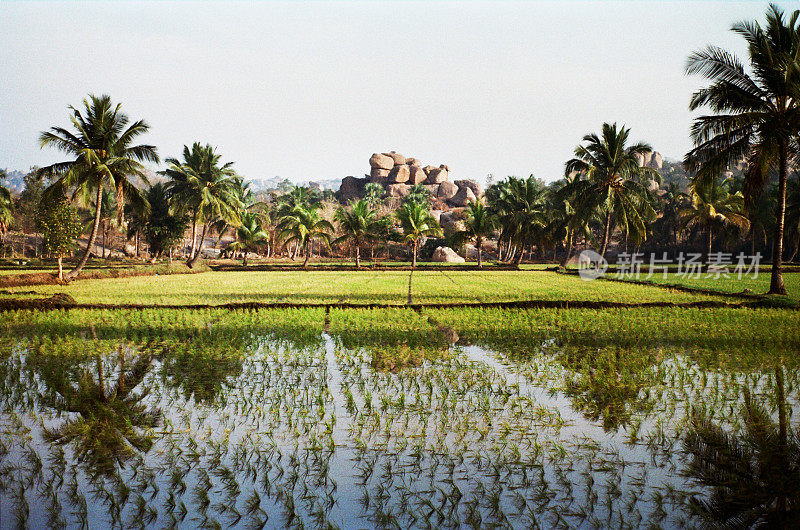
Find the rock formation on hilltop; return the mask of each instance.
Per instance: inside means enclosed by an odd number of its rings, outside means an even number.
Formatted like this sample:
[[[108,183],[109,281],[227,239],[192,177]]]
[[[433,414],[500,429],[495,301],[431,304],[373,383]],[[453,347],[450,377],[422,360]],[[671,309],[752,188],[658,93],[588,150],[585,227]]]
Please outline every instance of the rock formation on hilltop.
[[[385,153],[374,153],[369,159],[370,171],[368,177],[360,178],[349,176],[342,180],[339,195],[340,201],[345,202],[364,197],[366,183],[378,183],[385,188],[385,197],[400,198],[407,196],[414,185],[423,185],[429,192],[434,206],[439,212],[466,206],[470,200],[477,200],[483,197],[483,190],[479,184],[472,180],[460,180],[450,181],[450,169],[448,165],[442,164],[438,166],[429,165],[423,166],[418,158],[407,157],[392,151]]]

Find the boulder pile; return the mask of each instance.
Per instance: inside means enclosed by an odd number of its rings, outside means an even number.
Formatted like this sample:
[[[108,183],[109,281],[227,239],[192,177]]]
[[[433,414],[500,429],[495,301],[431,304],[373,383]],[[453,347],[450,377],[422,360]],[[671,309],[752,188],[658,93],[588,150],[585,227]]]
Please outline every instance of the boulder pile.
[[[434,209],[440,212],[465,207],[469,202],[482,198],[483,190],[479,184],[472,180],[460,180],[450,181],[450,167],[444,164],[437,166],[430,165],[422,166],[419,158],[407,157],[392,151],[387,153],[374,153],[369,159],[370,172],[368,177],[360,178],[349,176],[342,180],[339,194],[340,200],[344,202],[363,197],[367,183],[378,183],[385,188],[385,197],[400,198],[407,196],[414,185],[421,185],[429,190]]]

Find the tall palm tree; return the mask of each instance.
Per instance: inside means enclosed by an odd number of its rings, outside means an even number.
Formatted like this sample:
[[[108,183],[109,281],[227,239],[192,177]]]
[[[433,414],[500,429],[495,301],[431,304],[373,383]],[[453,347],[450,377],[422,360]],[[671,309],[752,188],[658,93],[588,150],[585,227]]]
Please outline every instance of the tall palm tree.
[[[489,208],[492,214],[496,218],[500,228],[500,243],[506,242],[509,250],[507,259],[513,258],[516,264],[520,263],[527,248],[536,241],[547,224],[546,209],[546,188],[531,175],[526,179],[511,177],[495,186],[489,196]]]
[[[201,256],[209,225],[221,218],[232,224],[238,224],[242,205],[237,193],[241,190],[230,162],[221,165],[221,157],[209,143],[204,146],[196,141],[191,148],[184,146],[182,162],[174,158],[166,159],[169,167],[162,173],[170,179],[166,187],[176,212],[189,214],[192,225],[192,240],[190,255],[187,264],[192,268]],[[196,244],[197,228],[199,222],[202,226],[199,244]]]
[[[601,255],[605,256],[610,238],[615,226],[620,226],[624,232],[640,235],[646,234],[646,225],[657,217],[651,204],[646,182],[652,180],[660,181],[660,175],[653,169],[639,166],[638,158],[653,150],[648,144],[643,142],[627,145],[631,129],[604,122],[601,137],[591,133],[583,137],[584,145],[580,145],[574,150],[575,157],[565,164],[565,175],[577,174],[570,184],[564,187],[561,193],[579,198],[576,207],[585,214],[595,211],[602,213],[604,218]]]
[[[744,38],[748,47],[749,73],[741,61],[732,53],[714,46],[695,52],[688,59],[686,67],[687,74],[700,74],[712,83],[692,95],[689,106],[691,110],[707,108],[714,114],[697,117],[692,127],[692,136],[695,146],[685,157],[686,166],[695,171],[700,178],[714,178],[729,165],[744,159],[749,163],[745,177],[745,199],[749,205],[758,196],[774,170],[778,170],[778,196],[772,258],[772,271],[769,294],[786,294],[782,273],[782,261],[788,161],[797,151],[797,136],[800,131],[800,38],[799,11],[794,11],[788,20],[777,6],[771,5],[766,12],[766,24],[763,28],[757,21],[743,21],[732,25],[732,31]]]
[[[454,233],[454,239],[459,246],[466,241],[474,241],[477,249],[477,260],[478,268],[482,268],[482,248],[484,240],[490,237],[495,228],[495,220],[490,211],[481,201],[470,201],[467,206],[466,215],[464,222],[465,229]]]
[[[14,208],[13,199],[9,190],[4,186],[0,184],[0,247],[2,247],[5,253],[5,240],[8,229],[13,221]],[[0,169],[0,181],[4,180],[7,176],[7,173],[5,169]]]
[[[333,243],[340,243],[348,240],[352,240],[355,247],[355,256],[356,268],[360,268],[360,254],[362,244],[374,239],[377,219],[377,213],[365,199],[352,201],[350,209],[340,208],[336,211],[335,218],[343,235],[336,239]]]
[[[685,228],[699,227],[707,231],[706,257],[708,263],[711,252],[714,231],[730,225],[743,231],[749,227],[749,221],[743,213],[743,198],[741,192],[731,193],[728,188],[730,180],[726,179],[721,182],[717,179],[707,180],[698,179],[692,186],[689,194],[690,206],[683,208],[678,212]]]
[[[321,216],[319,203],[308,206],[298,205],[291,209],[281,220],[278,225],[279,237],[286,243],[297,243],[298,247],[304,251],[303,269],[307,267],[311,254],[311,244],[315,239],[320,240],[329,245],[331,235],[335,230],[332,224]]]
[[[68,190],[74,190],[78,193],[95,194],[95,204],[100,206],[103,187],[111,188],[116,194],[118,224],[124,227],[124,207],[127,202],[144,202],[143,194],[135,185],[135,179],[147,183],[143,162],[158,163],[159,159],[154,145],[134,145],[134,141],[149,130],[149,125],[141,119],[130,124],[128,116],[121,111],[121,104],[114,105],[108,95],[97,96],[89,95],[83,102],[83,111],[70,106],[73,114],[70,118],[75,132],[59,127],[54,127],[40,135],[41,147],[49,146],[71,155],[72,159],[39,169],[40,175],[56,178],[55,182],[48,188],[48,193],[62,194]],[[66,281],[76,277],[88,261],[97,235],[102,213],[101,208],[97,207],[85,254],[74,269],[65,276]]]
[[[694,513],[715,527],[732,528],[777,528],[784,529],[800,527],[800,511],[796,508],[800,502],[800,435],[790,427],[787,412],[783,366],[775,367],[775,389],[778,413],[778,424],[774,422],[769,412],[754,402],[746,387],[744,396],[745,400],[742,408],[743,432],[738,436],[730,433],[711,421],[706,415],[696,412],[691,417],[690,429],[684,441],[684,448],[690,459],[686,474],[701,486],[710,490],[709,498],[695,497],[689,501]]]
[[[242,215],[241,224],[237,229],[237,240],[230,245],[231,249],[237,251],[241,251],[243,258],[243,266],[247,266],[247,254],[263,243],[268,240],[269,236],[262,226],[260,219],[255,213],[250,212],[246,212]]]
[[[442,234],[441,228],[436,220],[424,204],[416,201],[411,201],[403,204],[397,211],[396,214],[402,228],[405,241],[412,246],[412,269],[417,265],[417,255],[419,242],[422,237],[434,236],[438,236]]]

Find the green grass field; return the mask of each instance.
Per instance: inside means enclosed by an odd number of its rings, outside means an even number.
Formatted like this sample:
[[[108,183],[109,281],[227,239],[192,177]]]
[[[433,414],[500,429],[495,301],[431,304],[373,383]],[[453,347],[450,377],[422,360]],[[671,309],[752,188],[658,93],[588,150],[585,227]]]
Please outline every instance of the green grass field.
[[[34,291],[39,296],[62,292],[71,295],[78,303],[139,304],[217,304],[239,302],[348,303],[406,303],[409,273],[405,271],[368,271],[352,272],[330,271],[286,271],[248,272],[208,272],[203,274],[137,277],[76,281],[68,285],[45,285],[11,288],[5,296],[14,296],[15,292]],[[535,300],[602,301],[626,302],[665,301],[682,302],[715,299],[715,297],[653,287],[603,281],[586,282],[577,277],[544,271],[416,271],[413,276],[414,302],[485,302]]]
[[[639,279],[650,281],[656,284],[665,285],[682,285],[687,287],[717,291],[730,294],[738,294],[747,290],[754,294],[764,294],[769,290],[770,280],[770,272],[762,272],[755,278],[744,276],[740,279],[733,275],[727,278],[723,277],[716,278],[703,274],[699,277],[687,277],[671,273],[666,275],[656,274],[647,279],[647,274],[642,274]],[[788,297],[800,300],[800,273],[796,272],[782,274]]]

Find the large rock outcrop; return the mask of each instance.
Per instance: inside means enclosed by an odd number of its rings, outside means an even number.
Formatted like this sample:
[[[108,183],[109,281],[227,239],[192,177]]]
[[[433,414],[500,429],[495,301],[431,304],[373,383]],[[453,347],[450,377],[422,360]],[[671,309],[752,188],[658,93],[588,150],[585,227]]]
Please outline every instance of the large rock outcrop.
[[[359,199],[363,197],[367,180],[366,178],[359,178],[351,176],[343,178],[339,191],[339,197],[342,202],[348,202],[354,199]]]
[[[423,166],[419,159],[405,156],[394,151],[373,154],[369,159],[370,171],[367,178],[362,179],[347,177],[343,180],[340,188],[339,197],[342,202],[347,202],[355,198],[364,197],[364,188],[367,182],[377,183],[382,185],[386,191],[386,201],[399,199],[408,195],[411,186],[422,185],[430,192],[431,207],[444,211],[457,207],[463,207],[471,201],[480,199],[484,192],[481,186],[473,180],[460,180],[450,181],[451,168],[445,164]]]

